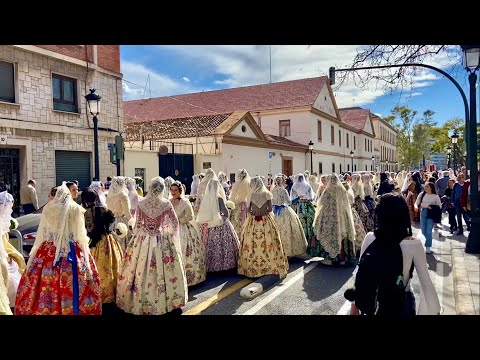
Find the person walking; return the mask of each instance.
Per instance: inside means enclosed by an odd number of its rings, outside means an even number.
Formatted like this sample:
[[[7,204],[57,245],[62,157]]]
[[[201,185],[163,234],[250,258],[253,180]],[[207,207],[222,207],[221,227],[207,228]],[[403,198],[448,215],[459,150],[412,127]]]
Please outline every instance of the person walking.
[[[36,181],[32,179],[28,181],[27,186],[21,189],[20,194],[20,199],[23,209],[25,215],[35,212],[39,208],[37,195],[36,190]]]
[[[421,224],[421,230],[426,240],[425,244],[426,250],[424,251],[428,254],[431,253],[432,239],[432,233],[434,225],[434,219],[428,216],[429,210],[433,211],[432,206],[437,206],[441,209],[442,206],[440,198],[435,191],[435,187],[433,183],[427,182],[424,187],[424,191],[419,194],[415,204],[415,209],[421,208],[420,214]]]

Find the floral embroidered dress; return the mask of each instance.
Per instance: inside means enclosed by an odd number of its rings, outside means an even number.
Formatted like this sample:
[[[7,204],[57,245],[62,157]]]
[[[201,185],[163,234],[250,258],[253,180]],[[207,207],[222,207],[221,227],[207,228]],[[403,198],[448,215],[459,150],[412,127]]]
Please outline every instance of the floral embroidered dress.
[[[179,228],[180,242],[182,249],[182,258],[188,287],[205,281],[206,277],[206,248],[204,242],[202,241],[196,225],[193,221],[194,214],[192,206],[188,200],[184,198],[180,198],[180,202],[175,207],[173,198],[171,200],[179,222]]]
[[[348,200],[351,206],[355,229],[355,243],[356,255],[358,255],[360,251],[363,241],[366,235],[366,232],[362,222],[354,206],[354,193],[350,186],[351,185],[347,182],[342,183],[347,191]]]
[[[314,197],[311,186],[305,181],[303,174],[298,174],[295,178],[291,191],[290,197],[293,209],[297,214],[300,220],[308,245],[315,241],[315,235],[313,229],[313,224],[315,216],[315,208],[312,201]]]
[[[226,207],[226,202],[224,190],[218,180],[212,179],[208,184],[197,218],[197,222],[201,228],[202,234],[202,240],[206,243],[207,265],[207,272],[211,272],[222,271],[236,268],[238,264],[239,240],[234,228],[229,219],[229,213]]]
[[[95,262],[99,274],[101,287],[101,298],[103,304],[116,302],[116,291],[118,278],[120,273],[123,261],[123,252],[116,238],[113,234],[113,225],[115,218],[112,212],[99,204],[96,200],[92,203],[88,204],[85,214],[85,224],[90,241],[89,247]],[[82,192],[82,198],[84,196],[87,191]],[[98,195],[94,194],[93,199]],[[101,206],[94,206],[96,204]]]
[[[354,195],[354,203],[353,207],[354,207],[363,224],[365,231],[370,232],[368,231],[373,231],[374,227],[374,220],[369,211],[364,201],[365,197],[364,187],[360,175],[354,174],[352,177],[352,183],[351,187],[353,191]]]
[[[245,221],[246,220],[248,211],[247,206],[247,197],[250,190],[250,178],[247,171],[244,169],[240,169],[236,174],[236,178],[235,182],[232,187],[230,195],[230,200],[235,204],[235,208],[231,211],[230,218],[232,224],[238,237],[240,239]]]
[[[317,203],[316,215],[314,223],[314,229],[316,237],[316,241],[310,245],[308,250],[310,255],[324,257],[328,263],[337,262],[341,263],[348,262],[353,262],[355,259],[355,229],[352,211],[348,199],[347,192],[340,182],[336,174],[333,174],[328,177],[328,185]]]
[[[302,225],[298,216],[289,205],[290,203],[290,199],[287,190],[281,186],[281,178],[275,178],[275,186],[272,191],[273,199],[272,197],[273,213],[280,235],[284,251],[287,257],[291,257],[306,254],[307,242]]]
[[[266,275],[274,275],[287,276],[289,265],[280,238],[278,228],[273,216],[272,209],[272,195],[265,187],[260,177],[254,177],[251,181],[252,192],[249,196],[249,212],[241,237],[238,267],[238,273],[252,278],[259,277]]]
[[[112,211],[115,217],[115,221],[113,227],[115,228],[118,223],[124,223],[128,228],[128,222],[132,217],[130,200],[128,195],[128,191],[126,187],[125,180],[126,178],[122,176],[118,176],[113,178],[111,187],[108,194],[106,204],[107,202],[107,208]],[[131,238],[131,234],[123,239],[116,238],[121,247],[124,252],[128,243]]]
[[[12,311],[11,311],[9,302],[7,286],[8,286],[8,268],[7,255],[2,242],[0,240],[0,315],[12,315]]]
[[[100,280],[95,263],[88,247],[88,240],[84,220],[84,209],[73,201],[68,188],[64,182],[57,190],[55,198],[44,207],[35,242],[30,254],[26,270],[23,274],[18,289],[14,314],[27,315],[101,315]]]
[[[116,305],[126,312],[137,315],[161,315],[184,306],[188,300],[187,291],[187,282],[185,277],[178,231],[178,220],[171,202],[162,196],[165,186],[163,178],[157,177],[151,180],[150,190],[146,197],[139,202],[133,236],[125,251],[123,267],[118,280]]]

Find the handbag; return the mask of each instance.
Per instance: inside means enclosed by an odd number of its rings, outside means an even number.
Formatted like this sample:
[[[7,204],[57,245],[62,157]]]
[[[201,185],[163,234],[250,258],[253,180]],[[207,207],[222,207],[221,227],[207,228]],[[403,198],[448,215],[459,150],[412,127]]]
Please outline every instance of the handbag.
[[[416,306],[415,297],[412,291],[405,291],[405,297],[402,312],[402,316],[415,316],[416,314]],[[412,260],[412,264],[409,272],[410,276],[404,288],[405,289],[407,289],[410,281],[413,276],[413,273],[414,265]]]
[[[434,223],[441,223],[441,219],[442,209],[437,205],[431,205],[431,209],[427,209],[427,219],[432,219]]]

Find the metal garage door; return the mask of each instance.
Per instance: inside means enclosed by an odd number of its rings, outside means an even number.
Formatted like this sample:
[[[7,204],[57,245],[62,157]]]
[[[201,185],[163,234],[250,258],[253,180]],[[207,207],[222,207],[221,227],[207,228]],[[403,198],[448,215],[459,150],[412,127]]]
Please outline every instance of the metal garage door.
[[[79,189],[81,190],[90,185],[92,179],[91,172],[91,152],[55,151],[56,175],[56,184],[57,186],[61,185],[62,181],[69,181],[77,180],[79,183]]]

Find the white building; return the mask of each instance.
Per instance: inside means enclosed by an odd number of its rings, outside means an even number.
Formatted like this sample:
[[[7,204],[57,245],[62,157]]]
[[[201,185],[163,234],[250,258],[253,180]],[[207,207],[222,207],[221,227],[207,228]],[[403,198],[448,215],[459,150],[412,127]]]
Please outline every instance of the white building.
[[[88,186],[93,176],[93,126],[91,117],[87,117],[85,96],[89,88],[95,88],[102,97],[102,108],[99,117],[99,142],[100,174],[102,178],[116,173],[116,167],[109,162],[108,143],[113,143],[116,132],[123,128],[122,111],[122,96],[119,45],[0,45],[0,190],[9,190],[14,196],[19,206],[19,188],[26,186],[29,179],[35,179],[37,183],[37,192],[40,206],[45,204],[51,187],[61,184],[61,180],[78,180],[81,187]]]
[[[371,113],[370,114],[374,127],[376,137],[374,145],[375,155],[375,166],[378,166],[378,171],[395,171],[400,170],[401,166],[399,162],[397,148],[397,132],[394,127],[375,114]]]

